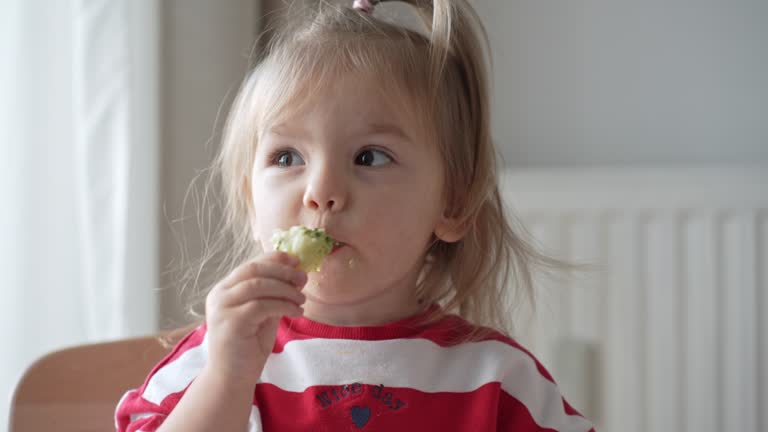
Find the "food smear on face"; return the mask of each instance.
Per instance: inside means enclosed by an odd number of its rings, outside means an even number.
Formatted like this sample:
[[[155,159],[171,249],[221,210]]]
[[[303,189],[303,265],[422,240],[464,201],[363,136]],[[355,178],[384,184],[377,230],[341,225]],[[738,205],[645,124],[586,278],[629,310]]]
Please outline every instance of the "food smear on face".
[[[320,228],[311,229],[303,226],[294,226],[286,230],[276,230],[271,239],[275,249],[297,257],[300,261],[299,267],[302,271],[309,272],[316,272],[320,270],[323,260],[333,249],[336,242]]]

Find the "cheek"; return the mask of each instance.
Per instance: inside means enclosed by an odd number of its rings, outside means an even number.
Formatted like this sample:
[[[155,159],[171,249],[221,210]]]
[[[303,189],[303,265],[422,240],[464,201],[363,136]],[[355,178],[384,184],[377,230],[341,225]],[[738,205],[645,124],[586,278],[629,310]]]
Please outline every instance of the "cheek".
[[[275,198],[283,196],[280,192],[268,189],[264,183],[258,184],[255,181],[252,187],[252,200],[254,208],[251,223],[252,232],[254,241],[260,242],[265,251],[272,249],[271,236],[275,229],[279,228],[283,228],[280,224],[280,220],[287,220],[284,214],[286,211],[284,207],[285,203],[282,200]]]
[[[419,229],[400,214],[400,219],[390,219],[384,222],[383,228],[378,230],[373,246],[369,251],[375,255],[369,255],[369,261],[383,272],[382,278],[398,278],[407,272],[412,270],[423,259],[432,233],[427,229]]]
[[[375,243],[374,250],[378,249],[392,255],[397,255],[402,252],[401,258],[413,259],[415,254],[422,253],[430,240],[440,213],[437,202],[420,194],[401,193],[396,196],[383,199],[379,205],[372,207],[366,216],[367,224],[373,230],[371,234]]]

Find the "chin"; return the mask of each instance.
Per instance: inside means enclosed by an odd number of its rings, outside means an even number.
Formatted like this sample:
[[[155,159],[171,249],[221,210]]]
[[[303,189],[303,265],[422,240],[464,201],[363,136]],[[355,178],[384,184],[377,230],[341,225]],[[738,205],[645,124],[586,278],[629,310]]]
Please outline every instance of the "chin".
[[[346,300],[355,295],[351,284],[346,284],[338,278],[330,276],[326,276],[323,272],[309,274],[309,280],[302,292],[311,300],[323,303],[335,303],[338,301]]]
[[[310,273],[309,280],[302,292],[306,296],[308,300],[318,304],[332,306],[346,306],[360,304],[379,296],[381,293],[371,292],[360,292],[360,286],[365,287],[364,282],[355,282],[349,279],[343,280],[337,277],[327,276],[321,273]]]

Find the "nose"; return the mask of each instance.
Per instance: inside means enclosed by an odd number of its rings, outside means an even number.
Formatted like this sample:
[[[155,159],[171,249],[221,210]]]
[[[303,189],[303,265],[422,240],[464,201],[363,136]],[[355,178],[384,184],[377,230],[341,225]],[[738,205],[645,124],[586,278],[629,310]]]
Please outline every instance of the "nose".
[[[332,167],[328,166],[324,166],[315,171],[309,179],[303,198],[303,203],[305,207],[322,212],[337,212],[345,207],[347,199],[346,183],[341,173]]]

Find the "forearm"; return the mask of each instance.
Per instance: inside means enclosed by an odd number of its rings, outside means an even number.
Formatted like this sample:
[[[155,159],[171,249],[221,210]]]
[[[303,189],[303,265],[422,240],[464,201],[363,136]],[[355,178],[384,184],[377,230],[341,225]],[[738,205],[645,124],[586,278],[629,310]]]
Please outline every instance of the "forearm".
[[[238,382],[233,382],[204,369],[202,373],[195,379],[171,413],[157,432],[173,432],[177,431],[192,432],[200,431],[241,432],[246,431],[254,395],[254,385]]]

